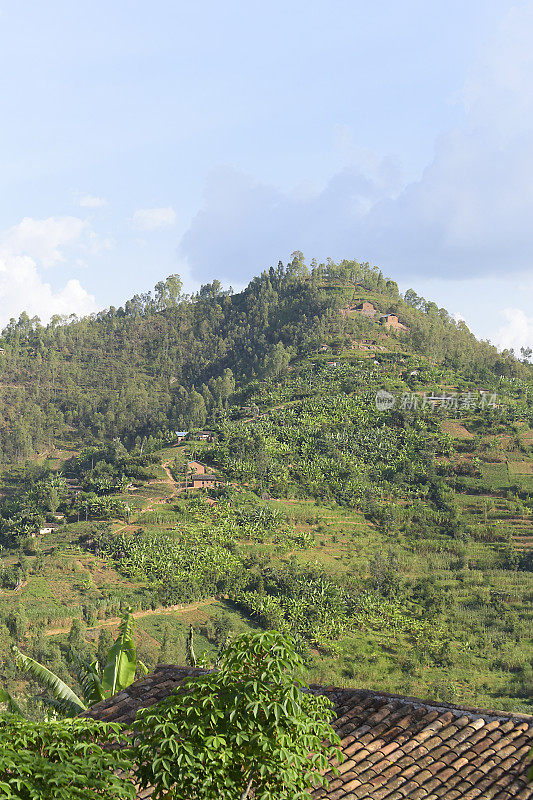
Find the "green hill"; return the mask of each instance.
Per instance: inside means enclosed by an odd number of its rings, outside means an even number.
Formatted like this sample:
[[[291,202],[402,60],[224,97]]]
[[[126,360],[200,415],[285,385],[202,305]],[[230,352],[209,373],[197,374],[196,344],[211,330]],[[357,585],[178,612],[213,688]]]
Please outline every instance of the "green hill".
[[[533,539],[533,366],[480,341],[442,309],[408,291],[402,298],[395,284],[369,265],[352,262],[306,266],[298,253],[289,265],[265,272],[239,294],[224,293],[216,281],[192,297],[181,297],[175,275],[148,294],[84,320],[54,320],[47,328],[24,316],[4,329],[0,346],[3,479],[0,524],[3,553],[0,644],[4,657],[3,682],[20,692],[28,692],[9,659],[9,643],[15,639],[37,658],[66,674],[67,632],[71,619],[81,615],[91,629],[75,646],[93,653],[102,624],[128,603],[138,611],[143,660],[183,660],[186,625],[192,622],[210,653],[229,631],[258,625],[283,629],[292,635],[316,679],[502,708],[530,709]],[[184,491],[188,461],[215,472],[221,487]],[[210,442],[194,434],[205,426],[214,433]],[[373,304],[373,318],[357,308],[364,300]],[[394,314],[401,326],[387,328],[386,314]],[[184,442],[177,442],[176,431],[193,431]]]

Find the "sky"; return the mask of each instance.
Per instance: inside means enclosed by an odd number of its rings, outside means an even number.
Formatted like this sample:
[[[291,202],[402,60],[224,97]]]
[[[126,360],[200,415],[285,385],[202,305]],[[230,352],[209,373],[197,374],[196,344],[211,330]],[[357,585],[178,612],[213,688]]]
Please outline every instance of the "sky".
[[[180,273],[189,292],[216,277],[238,289],[263,270],[301,249],[307,260],[353,259],[378,265],[388,277],[445,307],[478,335],[506,348],[533,345],[533,1],[475,0],[373,0],[272,0],[267,4],[249,0],[153,0],[149,3],[100,0],[0,0],[0,326],[23,310],[46,321],[54,314],[88,314],[148,290],[171,273]]]

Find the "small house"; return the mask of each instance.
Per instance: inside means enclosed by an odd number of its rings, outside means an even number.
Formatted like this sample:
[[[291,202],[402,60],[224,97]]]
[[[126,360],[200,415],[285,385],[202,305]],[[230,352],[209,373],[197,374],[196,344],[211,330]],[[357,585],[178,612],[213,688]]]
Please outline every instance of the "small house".
[[[176,441],[177,439],[177,444],[179,444],[187,437],[188,433],[188,431],[175,431]]]
[[[399,322],[398,317],[393,314],[386,314],[388,315],[383,315],[380,319],[382,325],[387,328],[398,332],[401,331],[405,332],[409,330],[406,326]]]
[[[198,473],[190,477],[190,488],[196,489],[201,488],[212,488],[220,485],[221,481],[212,473],[203,473],[205,474]]]
[[[378,312],[373,303],[368,301],[364,301],[353,309],[363,315],[373,319]]]
[[[213,431],[200,431],[193,435],[195,439],[201,441],[214,442],[215,439]]]
[[[373,319],[378,313],[378,311],[372,303],[368,301],[363,301],[358,304],[352,304],[346,308],[340,310],[341,316],[345,316],[351,314],[359,313],[371,319]]]
[[[200,462],[196,461],[190,461],[187,465],[187,472],[195,474],[201,474],[205,473],[209,470],[205,465]]]

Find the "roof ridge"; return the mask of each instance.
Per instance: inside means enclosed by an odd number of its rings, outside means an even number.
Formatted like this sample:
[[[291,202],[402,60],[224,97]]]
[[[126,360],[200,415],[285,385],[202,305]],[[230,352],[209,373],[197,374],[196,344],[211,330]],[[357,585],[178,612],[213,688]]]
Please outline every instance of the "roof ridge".
[[[465,713],[470,716],[475,716],[493,719],[517,719],[528,721],[533,725],[533,714],[493,709],[489,709],[422,698],[407,695],[403,695],[376,690],[354,687],[342,687],[325,684],[310,683],[309,688],[314,692],[349,696],[358,695],[402,701],[417,707],[426,707],[438,710],[447,710]],[[152,674],[160,670],[168,669],[178,672],[184,672],[192,677],[210,672],[206,668],[196,667],[195,668],[171,664],[157,664]]]
[[[347,696],[358,695],[395,700],[410,704],[416,707],[422,707],[433,708],[437,710],[452,710],[469,715],[494,719],[522,719],[530,722],[533,726],[533,714],[513,711],[509,712],[455,704],[442,701],[430,700],[412,696],[354,687],[336,687],[332,685],[309,684],[310,689],[317,692],[343,694]]]

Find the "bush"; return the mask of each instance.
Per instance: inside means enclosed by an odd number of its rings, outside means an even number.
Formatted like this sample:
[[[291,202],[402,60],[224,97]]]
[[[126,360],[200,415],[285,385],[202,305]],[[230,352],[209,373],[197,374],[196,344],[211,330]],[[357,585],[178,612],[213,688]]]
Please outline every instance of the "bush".
[[[132,764],[122,752],[108,749],[110,744],[126,745],[127,741],[118,725],[108,725],[87,720],[58,721],[41,723],[30,722],[17,715],[10,714],[0,719],[0,791],[5,791],[4,797],[22,800],[45,800],[50,797],[56,800],[133,800],[136,795],[135,786],[127,776]],[[119,776],[116,770],[122,770],[125,775]]]

